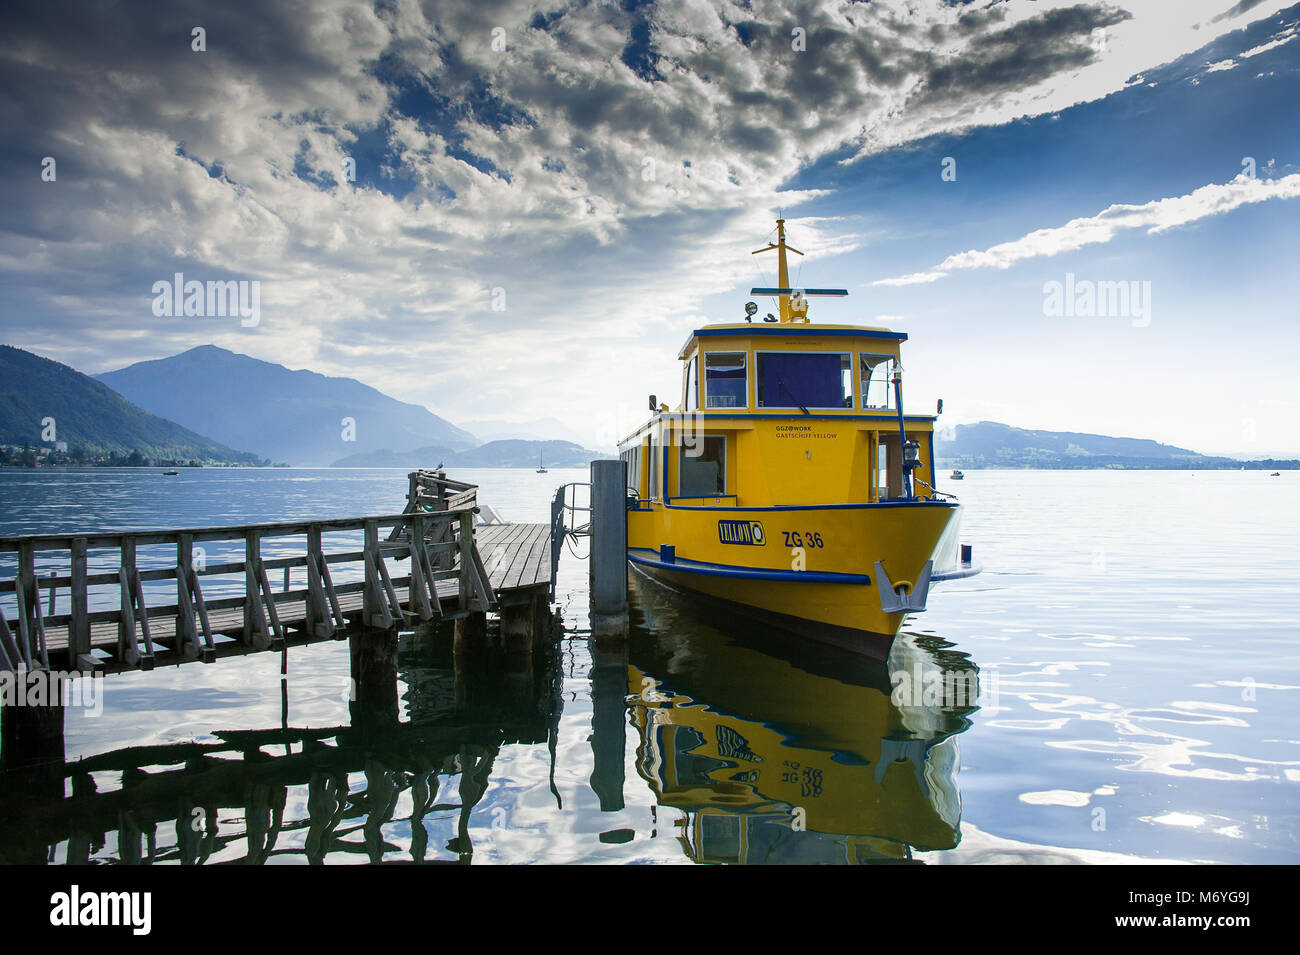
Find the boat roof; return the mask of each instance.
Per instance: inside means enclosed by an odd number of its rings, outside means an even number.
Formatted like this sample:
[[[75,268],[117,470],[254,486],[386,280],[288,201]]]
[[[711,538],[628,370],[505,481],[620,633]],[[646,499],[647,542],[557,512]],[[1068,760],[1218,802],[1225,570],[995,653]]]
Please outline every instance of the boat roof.
[[[725,337],[748,336],[759,337],[780,336],[784,337],[797,336],[839,338],[849,337],[882,339],[901,342],[907,340],[908,334],[880,327],[841,325],[816,325],[786,322],[768,323],[754,323],[740,322],[709,325],[692,331],[679,352],[678,359],[685,359],[696,340],[709,337]]]

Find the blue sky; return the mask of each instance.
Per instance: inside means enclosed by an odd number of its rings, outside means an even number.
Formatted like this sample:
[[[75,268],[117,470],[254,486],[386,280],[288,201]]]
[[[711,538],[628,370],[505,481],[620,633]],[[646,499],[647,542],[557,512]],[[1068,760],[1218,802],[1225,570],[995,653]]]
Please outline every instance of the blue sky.
[[[1296,263],[1300,260],[1300,6],[1266,0],[945,3],[938,0],[563,3],[359,4],[338,0],[309,7],[141,3],[112,13],[94,4],[72,14],[17,3],[0,15],[0,276],[0,339],[94,373],[209,343],[294,367],[351,376],[456,421],[556,417],[601,446],[637,425],[648,394],[677,392],[676,350],[692,326],[740,318],[750,284],[774,284],[773,266],[751,257],[784,211],[792,243],[808,252],[796,283],[849,287],[848,300],[814,302],[813,320],[888,325],[907,332],[907,396],[918,410],[944,398],[946,425],[989,418],[1028,427],[1143,436],[1214,453],[1300,456]],[[260,282],[260,321],[153,315],[151,286],[174,275]],[[1075,282],[1136,283],[1148,313],[1047,315],[1047,286]],[[43,158],[57,159],[57,180],[40,179]],[[194,50],[193,27],[203,25],[205,49]]]

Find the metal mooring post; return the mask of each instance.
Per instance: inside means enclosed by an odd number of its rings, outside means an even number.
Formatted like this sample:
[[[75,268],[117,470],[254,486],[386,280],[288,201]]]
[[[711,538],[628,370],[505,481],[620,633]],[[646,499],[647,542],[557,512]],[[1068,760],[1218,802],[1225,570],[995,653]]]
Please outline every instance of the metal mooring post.
[[[627,575],[627,496],[626,463],[619,459],[593,461],[590,466],[591,480],[592,531],[590,555],[590,617],[592,632],[596,635],[626,634],[628,627]]]

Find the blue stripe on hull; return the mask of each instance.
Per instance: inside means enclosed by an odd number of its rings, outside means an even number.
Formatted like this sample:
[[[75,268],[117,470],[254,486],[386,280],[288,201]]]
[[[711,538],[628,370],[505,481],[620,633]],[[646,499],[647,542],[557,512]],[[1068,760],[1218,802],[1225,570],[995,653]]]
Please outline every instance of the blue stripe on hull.
[[[656,551],[643,548],[628,548],[628,560],[648,568],[710,576],[775,581],[809,583],[824,583],[869,586],[871,582],[869,575],[832,572],[804,571],[790,571],[721,564],[678,558],[672,562],[664,562]]]
[[[838,510],[865,510],[903,507],[914,508],[932,507],[953,509],[960,505],[947,501],[909,500],[885,500],[880,502],[833,504],[784,505],[733,505],[729,506],[664,504],[664,507],[676,510],[722,510],[738,514],[744,512]]]

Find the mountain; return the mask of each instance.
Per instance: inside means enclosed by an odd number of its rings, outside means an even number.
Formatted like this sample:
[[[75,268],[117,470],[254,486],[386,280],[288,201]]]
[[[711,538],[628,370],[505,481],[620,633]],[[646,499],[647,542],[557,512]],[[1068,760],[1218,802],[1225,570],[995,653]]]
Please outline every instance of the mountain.
[[[477,438],[418,405],[398,401],[354,379],[329,377],[306,370],[293,370],[213,346],[201,346],[169,358],[143,362],[97,376],[100,381],[147,410],[167,415],[185,426],[276,460],[298,465],[324,465],[348,453],[361,453],[394,447],[443,446],[460,449],[477,445]]]
[[[374,452],[351,455],[333,463],[335,467],[367,467],[434,468],[441,462],[446,468],[536,468],[540,459],[546,468],[586,467],[592,460],[610,457],[567,441],[530,441],[513,439],[489,442],[477,448],[457,451],[441,447],[425,447],[406,452],[394,452],[386,449]]]
[[[485,442],[501,440],[544,440],[557,439],[582,444],[584,436],[552,416],[519,422],[500,420],[487,420],[462,422],[464,427]]]
[[[331,467],[390,468],[402,468],[411,470],[420,468],[435,469],[440,464],[447,464],[457,452],[445,447],[430,446],[401,452],[384,449],[350,455],[333,462]]]
[[[950,433],[936,432],[934,452],[940,466],[963,468],[1036,468],[1069,469],[1103,468],[1202,469],[1218,468],[1295,467],[1296,462],[1276,461],[1243,462],[1232,458],[1212,456],[1146,439],[1115,437],[1084,433],[1029,430],[994,422],[983,421],[972,425],[957,425]]]
[[[546,468],[586,467],[591,460],[611,456],[585,449],[576,443],[560,440],[537,441],[510,439],[489,442],[479,447],[458,453],[450,462],[460,467],[537,467],[539,460]]]
[[[127,455],[136,450],[145,458],[257,465],[264,463],[258,456],[229,447],[132,404],[109,387],[69,367],[15,347],[0,345],[0,444],[52,445],[55,441],[66,442],[69,449],[80,447],[92,453],[117,453]],[[49,433],[43,420],[53,418],[53,438],[46,439]]]

